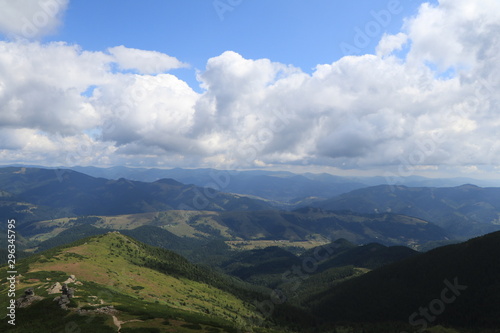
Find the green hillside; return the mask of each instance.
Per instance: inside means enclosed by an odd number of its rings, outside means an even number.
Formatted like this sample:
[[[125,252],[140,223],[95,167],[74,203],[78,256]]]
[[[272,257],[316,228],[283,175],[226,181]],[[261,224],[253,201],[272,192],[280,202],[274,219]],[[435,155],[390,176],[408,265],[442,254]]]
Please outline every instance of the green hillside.
[[[435,243],[448,240],[442,229],[428,222],[402,215],[386,214],[357,214],[346,212],[330,212],[317,209],[304,209],[293,212],[277,211],[231,212],[183,211],[174,210],[161,212],[113,216],[86,216],[74,218],[64,218],[23,224],[17,230],[41,250],[68,243],[77,239],[102,233],[112,230],[116,230],[149,244],[173,250],[187,250],[198,247],[201,243],[214,240],[222,240],[234,245],[234,242],[244,242],[241,246],[261,241],[267,247],[279,244],[292,250],[293,246],[309,248],[327,243],[329,239],[347,238],[350,242],[359,244],[375,242],[387,245],[401,245],[417,248],[429,242]],[[181,253],[189,257],[190,251]]]
[[[12,211],[12,203],[23,203],[35,206],[50,208],[54,217],[82,215],[111,215],[141,213],[175,209],[206,210],[222,211],[227,210],[253,210],[270,208],[264,201],[251,199],[247,197],[214,191],[190,185],[185,185],[172,179],[163,179],[148,183],[124,179],[112,180],[101,178],[96,178],[77,172],[69,170],[57,170],[33,168],[21,168],[9,167],[0,169],[0,190],[5,194],[0,197],[1,206],[6,207]]]
[[[109,232],[45,251],[22,260],[16,265],[19,272],[18,297],[29,287],[42,298],[27,308],[17,309],[17,324],[14,329],[3,320],[0,324],[1,331],[31,332],[58,332],[74,322],[82,331],[109,332],[199,332],[236,332],[252,328],[255,332],[385,333],[418,332],[423,321],[418,311],[441,297],[443,289],[455,285],[459,294],[455,297],[447,291],[445,297],[454,300],[429,324],[429,333],[461,333],[494,332],[499,325],[500,267],[497,258],[500,253],[500,233],[492,234],[460,244],[442,247],[420,255],[404,247],[388,247],[377,244],[357,246],[343,239],[305,252],[297,256],[278,247],[246,251],[232,251],[223,241],[215,240],[201,245],[194,253],[208,252],[226,259],[220,267],[261,287],[194,265],[179,255],[167,250],[146,245],[118,232]],[[76,289],[68,310],[61,309],[53,300],[57,295],[47,291],[56,282],[63,283],[72,274],[77,279],[69,281],[69,287]],[[162,243],[164,239],[179,240],[170,233],[149,235],[160,227],[139,227],[147,241]],[[0,306],[7,306],[7,278],[0,280]],[[6,267],[0,269],[1,276],[7,277]],[[278,302],[269,309],[271,298]],[[105,230],[82,224],[96,230]],[[282,301],[275,300],[281,294]],[[409,320],[414,312],[417,316]]]
[[[411,216],[431,222],[443,228],[452,236],[456,238],[468,238],[500,230],[500,188],[483,188],[472,185],[466,185],[448,188],[414,187],[381,185],[356,190],[316,204],[315,205],[324,209],[333,210],[347,210],[360,213],[389,212]]]
[[[370,269],[378,268],[413,256],[420,253],[407,247],[399,246],[393,246],[389,247],[376,243],[371,243],[369,244],[355,247],[331,256],[327,259],[319,263],[318,271],[323,271],[335,267],[340,267],[348,265]]]
[[[301,261],[298,257],[287,251],[278,247],[268,247],[264,249],[258,249],[246,251],[239,251],[227,258],[220,266],[226,273],[236,276],[246,281],[261,285],[272,287],[276,287],[282,280],[282,274],[295,265],[300,265]]]
[[[418,252],[406,247],[398,246],[387,247],[381,244],[373,243],[357,246],[343,239],[339,239],[331,243],[311,249],[301,255],[298,266],[302,268],[302,272],[308,273],[304,279],[300,273],[292,270],[292,274],[280,275],[281,280],[276,286],[284,290],[289,295],[293,295],[290,301],[294,304],[308,308],[311,302],[320,298],[332,288],[348,280],[362,275],[372,270],[416,255]],[[290,272],[293,265],[298,263],[294,262],[288,266],[288,269],[281,272]],[[259,266],[253,271],[257,274]]]
[[[438,324],[475,329],[481,328],[496,329],[500,326],[500,281],[500,231],[459,244],[445,246],[375,270],[356,279],[350,280],[329,290],[309,303],[314,312],[330,322],[374,322],[393,321],[410,322],[417,328]]]
[[[252,303],[265,298],[264,294],[253,287],[235,279],[195,266],[182,257],[170,251],[145,245],[117,232],[112,232],[76,242],[64,247],[58,247],[23,260],[18,264],[17,269],[20,274],[17,290],[21,292],[27,288],[33,288],[36,294],[44,297],[41,304],[18,310],[16,332],[55,332],[51,330],[39,330],[39,327],[63,327],[77,317],[78,309],[91,318],[97,318],[93,323],[101,332],[116,331],[112,316],[100,313],[99,308],[113,306],[118,312],[112,314],[121,322],[122,332],[133,329],[155,328],[155,332],[175,331],[180,332],[202,331],[209,332],[233,332],[238,327],[245,327],[252,323],[266,323],[273,326],[274,318],[266,319]],[[54,308],[52,300],[56,295],[48,295],[47,289],[56,282],[62,283],[69,275],[75,275],[78,281],[69,283],[69,287],[74,287],[76,291],[69,312],[63,312]],[[2,309],[6,304],[7,281],[5,277],[1,281]],[[56,316],[51,315],[46,318],[45,313],[50,310],[60,314]],[[7,276],[7,268],[1,268],[0,273],[2,278]],[[4,329],[9,328],[4,319],[0,327]],[[275,312],[279,317],[281,309]]]
[[[345,238],[352,242],[360,244],[362,243],[377,242],[389,245],[410,245],[421,244],[429,241],[446,239],[446,234],[442,229],[426,221],[406,216],[391,214],[362,214],[338,211],[334,212],[317,209],[305,208],[293,212],[273,211],[237,212],[224,212],[219,215],[221,224],[228,227],[232,231],[233,235],[245,239],[274,239],[303,240],[315,235],[319,235],[327,239]]]

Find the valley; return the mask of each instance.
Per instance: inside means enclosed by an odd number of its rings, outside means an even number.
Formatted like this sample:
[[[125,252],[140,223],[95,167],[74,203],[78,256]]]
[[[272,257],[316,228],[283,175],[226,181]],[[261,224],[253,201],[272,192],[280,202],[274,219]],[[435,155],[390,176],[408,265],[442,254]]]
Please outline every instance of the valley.
[[[500,296],[499,246],[497,189],[467,185],[451,188],[433,188],[376,186],[359,188],[330,198],[283,201],[283,194],[267,197],[246,193],[224,193],[167,179],[144,182],[136,180],[96,178],[70,170],[60,173],[45,168],[0,168],[1,218],[17,218],[17,299],[30,288],[37,296],[17,310],[18,326],[12,327],[2,321],[0,329],[15,332],[58,332],[71,322],[82,331],[109,332],[338,332],[355,333],[372,332],[497,333],[499,308],[494,303]],[[454,283],[464,293],[431,320],[419,313],[419,308],[430,305],[444,287]],[[66,281],[75,294],[63,308],[52,300],[61,294],[51,292],[56,284],[62,285]],[[7,305],[7,266],[0,267],[0,302]],[[1,237],[0,260],[6,262],[6,237]],[[290,174],[278,174],[265,177],[290,178]],[[307,206],[291,205],[292,201],[308,202]],[[273,187],[284,187],[278,180]]]

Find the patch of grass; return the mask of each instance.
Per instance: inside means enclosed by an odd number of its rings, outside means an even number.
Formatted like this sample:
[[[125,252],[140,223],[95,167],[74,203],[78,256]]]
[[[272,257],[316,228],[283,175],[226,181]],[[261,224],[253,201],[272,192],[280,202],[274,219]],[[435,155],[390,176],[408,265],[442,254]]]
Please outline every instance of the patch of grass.
[[[38,271],[34,272],[31,272],[23,274],[23,276],[20,281],[22,281],[30,279],[38,279],[42,282],[50,282],[54,283],[59,281],[60,282],[64,281],[68,278],[68,274],[64,272],[60,271]],[[49,279],[51,280],[46,280]]]

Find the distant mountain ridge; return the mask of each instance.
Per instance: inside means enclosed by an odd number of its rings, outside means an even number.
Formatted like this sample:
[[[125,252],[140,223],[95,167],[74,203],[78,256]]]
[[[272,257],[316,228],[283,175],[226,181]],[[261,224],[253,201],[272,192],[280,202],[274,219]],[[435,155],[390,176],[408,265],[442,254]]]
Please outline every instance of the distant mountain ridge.
[[[307,203],[321,208],[323,212],[315,213],[313,209],[305,208],[288,213],[274,209],[274,203],[245,195],[226,193],[191,185],[185,185],[175,179],[162,179],[148,183],[121,178],[114,180],[93,177],[71,170],[12,168],[0,168],[0,213],[7,218],[15,216],[23,223],[67,217],[91,215],[98,216],[108,216],[177,210],[228,212],[219,216],[215,223],[231,231],[234,237],[257,239],[304,239],[312,234],[336,238],[343,237],[357,243],[381,242],[387,245],[403,244],[411,246],[412,237],[420,246],[423,241],[441,241],[447,238],[464,239],[494,231],[500,230],[500,188],[482,188],[472,185],[464,185],[452,188],[417,188],[383,185],[355,190],[327,200]],[[268,176],[287,181],[288,173],[278,173],[280,177]],[[441,230],[422,221],[430,221],[445,230]],[[377,224],[368,221],[384,221]],[[329,177],[324,175],[316,175],[320,178]],[[312,218],[316,223],[307,223]]]
[[[203,187],[213,187],[220,191],[254,196],[284,203],[296,201],[301,198],[314,197],[328,198],[355,189],[367,186],[358,180],[325,174],[296,174],[284,171],[233,171],[219,170],[207,168],[203,169],[184,169],[180,168],[168,169],[151,169],[116,167],[106,169],[90,167],[74,167],[73,170],[99,177],[114,179],[123,177],[129,179],[151,182],[161,178],[172,178],[186,184],[192,184]]]
[[[356,190],[325,201],[313,204],[314,206],[329,210],[345,210],[362,213],[377,213],[388,212],[410,216],[432,222],[442,227],[452,236],[456,238],[468,238],[500,230],[500,188],[483,188],[473,185],[464,185],[456,187],[444,188],[413,187],[381,185]]]
[[[400,177],[397,184],[384,177],[351,177],[337,176],[325,173],[294,173],[287,171],[248,170],[239,171],[221,170],[206,168],[189,169],[177,168],[169,169],[147,168],[133,168],[118,166],[106,168],[74,166],[60,169],[69,169],[86,174],[91,176],[116,180],[122,178],[138,181],[151,182],[164,178],[171,178],[185,184],[191,184],[201,187],[213,187],[222,192],[228,192],[255,196],[266,199],[291,204],[295,207],[307,198],[320,198],[327,199],[353,190],[371,186],[384,185],[418,187],[452,187],[469,183],[484,187],[500,186],[500,180],[484,180],[468,178],[445,178],[439,179],[416,176]]]
[[[149,183],[128,180],[123,178],[116,180],[92,177],[75,171],[26,168],[0,168],[0,190],[9,194],[2,197],[2,202],[23,202],[38,206],[52,208],[55,216],[88,215],[103,215],[128,214],[175,209],[208,210],[220,211],[227,210],[252,210],[267,209],[271,206],[261,200],[209,190],[192,185],[185,185],[172,179],[164,179]]]

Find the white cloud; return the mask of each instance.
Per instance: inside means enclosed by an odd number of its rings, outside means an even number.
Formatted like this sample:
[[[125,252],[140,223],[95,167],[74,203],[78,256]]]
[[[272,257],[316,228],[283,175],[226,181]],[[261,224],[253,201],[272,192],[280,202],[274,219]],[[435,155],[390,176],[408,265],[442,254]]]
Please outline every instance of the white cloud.
[[[69,0],[25,0],[21,1],[5,0],[0,0],[0,32],[10,37],[28,39],[37,38],[54,32],[57,27],[61,24],[61,17],[68,6]]]
[[[153,51],[148,51],[131,48],[128,48],[122,45],[108,49],[108,52],[114,56],[118,65],[119,65],[121,69],[128,70],[132,69],[137,71],[141,74],[154,74],[163,73],[173,69],[185,67],[188,66],[175,58],[159,52]]]
[[[412,47],[409,56],[409,61],[421,62],[426,61],[437,65],[441,71],[450,67],[469,68],[476,65],[483,50],[491,42],[498,39],[500,12],[500,2],[493,0],[474,1],[460,0],[441,0],[437,6],[426,3],[422,5],[417,16],[407,22],[405,27],[412,42]]]
[[[42,45],[38,43],[12,42],[0,42],[0,128],[4,127],[17,128],[29,127],[50,133],[62,133],[66,135],[74,134],[100,123],[100,116],[82,94],[89,85],[103,83],[108,79],[107,64],[109,60],[105,55],[97,53],[81,52],[78,47],[58,43]]]
[[[160,74],[183,65],[179,60],[160,53],[117,47],[104,52],[88,52],[63,43],[45,44],[22,42],[0,42],[0,130],[4,139],[0,154],[3,161],[31,161],[47,159],[56,164],[114,164],[156,166],[209,166],[222,168],[303,165],[364,169],[435,170],[444,166],[455,167],[500,163],[496,153],[500,125],[497,92],[500,87],[500,12],[496,1],[484,1],[483,8],[472,1],[442,1],[439,6],[422,5],[418,15],[408,21],[401,33],[383,36],[378,46],[377,54],[345,57],[329,64],[319,64],[311,75],[296,68],[266,59],[247,59],[238,53],[229,51],[208,60],[206,69],[197,76],[204,91],[201,95],[172,74]],[[392,54],[406,44],[408,48],[407,58],[401,59]],[[136,69],[138,73],[114,72],[112,64],[117,62],[122,69]],[[42,145],[36,148],[22,137]],[[451,67],[453,71],[442,73]]]
[[[401,32],[395,35],[390,35],[384,34],[376,48],[376,53],[379,57],[390,55],[392,52],[401,50],[404,45],[408,40],[408,36]]]
[[[117,78],[117,81],[100,87],[96,97],[93,102],[104,119],[104,125],[102,133],[102,138],[107,141],[113,141],[119,145],[138,144],[145,146],[157,146],[162,148],[166,151],[181,151],[189,155],[190,150],[196,150],[197,143],[185,137],[193,124],[194,106],[199,96],[184,82],[172,75],[165,74],[155,76],[137,75]]]

